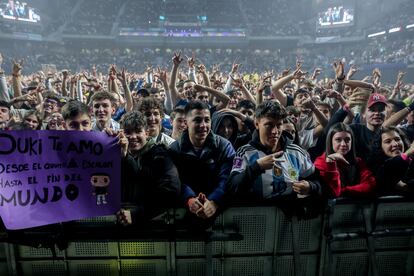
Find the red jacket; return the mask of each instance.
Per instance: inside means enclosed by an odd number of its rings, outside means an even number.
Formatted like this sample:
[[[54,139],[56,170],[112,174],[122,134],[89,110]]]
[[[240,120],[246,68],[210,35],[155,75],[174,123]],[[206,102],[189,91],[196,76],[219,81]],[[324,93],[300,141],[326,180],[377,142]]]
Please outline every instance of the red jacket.
[[[337,167],[336,161],[330,162],[326,162],[326,157],[325,153],[315,159],[315,166],[320,172],[321,177],[323,178],[328,187],[329,196],[332,197],[351,196],[357,197],[374,195],[374,191],[376,184],[375,178],[372,173],[367,167],[363,161],[363,160],[357,157],[356,161],[356,165],[358,166],[360,174],[360,183],[350,186],[346,184],[342,186],[341,184],[340,173]]]

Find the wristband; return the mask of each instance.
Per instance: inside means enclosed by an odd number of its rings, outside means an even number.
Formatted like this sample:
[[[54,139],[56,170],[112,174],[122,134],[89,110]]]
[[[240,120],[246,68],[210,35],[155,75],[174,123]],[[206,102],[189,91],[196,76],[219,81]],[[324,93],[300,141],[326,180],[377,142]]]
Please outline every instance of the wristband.
[[[411,104],[407,106],[407,107],[410,112],[414,110],[414,102],[411,103]]]

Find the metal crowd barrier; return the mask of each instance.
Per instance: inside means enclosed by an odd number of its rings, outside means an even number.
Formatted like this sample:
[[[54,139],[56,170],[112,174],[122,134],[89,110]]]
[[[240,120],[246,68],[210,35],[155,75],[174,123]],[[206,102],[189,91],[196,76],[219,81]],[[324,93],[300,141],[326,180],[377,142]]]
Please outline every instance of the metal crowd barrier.
[[[194,231],[190,229],[178,227],[176,222],[182,218],[184,209],[170,210],[161,219],[146,227],[123,227],[116,225],[114,217],[101,217],[22,231],[5,232],[0,234],[0,240],[4,242],[0,248],[0,275],[184,275],[378,275],[414,275],[413,265],[414,253],[414,200],[400,197],[385,197],[369,202],[338,199],[329,201],[325,213],[313,219],[307,220],[299,220],[295,217],[289,218],[276,206],[245,206],[231,207],[218,217],[213,227],[202,231]],[[39,248],[32,247],[39,244],[45,247]]]

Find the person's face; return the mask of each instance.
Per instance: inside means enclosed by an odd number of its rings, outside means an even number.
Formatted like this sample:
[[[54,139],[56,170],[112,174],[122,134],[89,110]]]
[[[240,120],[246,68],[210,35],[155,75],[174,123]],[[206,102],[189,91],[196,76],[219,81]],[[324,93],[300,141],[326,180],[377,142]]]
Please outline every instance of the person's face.
[[[64,126],[66,130],[83,131],[91,131],[92,127],[91,119],[90,118],[88,114],[79,114],[75,117],[70,119],[65,120],[64,125]]]
[[[228,108],[233,109],[235,110],[237,106],[238,102],[238,100],[237,96],[232,96],[230,99],[229,103],[228,101]]]
[[[26,117],[25,117],[24,121],[32,130],[36,130],[37,129],[39,125],[39,121],[37,117],[33,114],[31,115],[30,115]]]
[[[292,135],[294,141],[296,137],[296,131],[294,125],[291,123],[284,123],[282,126],[282,130],[285,131],[291,135]]]
[[[292,96],[294,92],[294,90],[295,89],[288,87],[284,89],[285,94],[287,95],[291,95]]]
[[[346,85],[344,87],[344,91],[343,93],[345,98],[347,98],[351,96],[352,94],[352,88],[350,86]]]
[[[152,93],[151,96],[156,99],[159,100],[161,100],[161,96],[160,93]]]
[[[180,133],[182,133],[187,127],[185,116],[185,114],[183,113],[176,113],[176,114],[172,123],[173,127],[173,129],[179,132]]]
[[[197,92],[196,95],[196,99],[206,103],[208,104],[209,102],[209,96],[208,92],[204,91],[202,92]]]
[[[252,119],[254,118],[254,110],[249,108],[241,107],[239,110],[240,114],[241,112],[242,114],[247,116]]]
[[[54,130],[59,129],[62,124],[63,120],[63,118],[61,114],[59,113],[55,113],[51,115],[48,123],[48,127],[50,130]]]
[[[183,92],[189,100],[192,100],[194,92],[194,88],[193,88],[195,83],[193,82],[186,82],[185,84],[184,82],[183,88]]]
[[[200,145],[204,143],[209,133],[210,133],[211,125],[210,111],[207,109],[197,110],[199,109],[194,109],[188,114],[187,114],[186,118],[189,136],[191,141],[197,142]]]
[[[159,92],[161,100],[164,101],[166,96],[165,91],[160,91],[160,94]]]
[[[238,101],[242,99],[243,97],[243,95],[241,91],[235,91],[234,95]]]
[[[131,95],[133,99],[134,103],[138,103],[141,98],[142,98],[141,95],[142,94],[139,94],[135,91],[131,93]]]
[[[1,106],[0,109],[0,122],[5,122],[9,121],[10,117],[10,112],[9,108]]]
[[[322,113],[323,113],[326,119],[329,120],[331,116],[330,109],[327,107],[323,105],[318,105],[317,107],[321,112]]]
[[[160,111],[157,109],[151,109],[149,110],[144,112],[144,115],[146,118],[149,135],[149,136],[153,137],[158,136],[160,131],[161,125],[161,119],[162,119]]]
[[[393,111],[394,105],[389,103],[386,105],[386,118],[388,118],[393,114],[395,113]]]
[[[221,122],[220,126],[219,127],[218,132],[217,134],[227,139],[229,139],[232,137],[234,130],[235,132],[233,124],[230,118],[224,118]]]
[[[44,108],[44,112],[48,114],[50,114],[57,111],[58,107],[58,102],[56,100],[47,98],[48,99],[45,99],[43,106]]]
[[[295,107],[299,107],[300,109],[302,108],[302,104],[301,104],[304,100],[309,98],[310,97],[309,93],[299,93],[294,100],[294,105]]]
[[[402,140],[400,136],[397,132],[393,131],[389,131],[391,132],[382,133],[381,138],[381,146],[383,151],[386,156],[391,158],[399,155],[404,152],[404,145]]]
[[[138,130],[131,130],[125,129],[125,135],[128,140],[128,150],[132,153],[138,152],[138,151],[144,147],[147,142],[148,134],[145,130],[145,129],[142,128]]]
[[[341,155],[345,155],[351,150],[352,140],[351,134],[345,131],[341,131],[334,134],[332,138],[332,147],[334,152],[336,153],[340,153]]]
[[[291,113],[287,115],[289,116],[288,117],[296,124],[298,123],[300,116],[300,114],[292,113]]]
[[[384,122],[385,117],[386,113],[385,107],[386,105],[382,103],[377,103],[372,106],[366,110],[366,120],[367,124],[372,126],[375,127],[380,127]]]
[[[282,132],[282,124],[283,124],[281,119],[276,119],[269,117],[262,117],[264,118],[256,119],[255,122],[255,126],[259,133],[259,136],[261,144],[268,148],[272,150],[276,147]]]
[[[112,105],[110,100],[109,99],[106,99],[102,100],[94,100],[93,103],[93,112],[97,121],[105,123],[109,121],[110,121],[111,117],[114,113],[115,109]]]

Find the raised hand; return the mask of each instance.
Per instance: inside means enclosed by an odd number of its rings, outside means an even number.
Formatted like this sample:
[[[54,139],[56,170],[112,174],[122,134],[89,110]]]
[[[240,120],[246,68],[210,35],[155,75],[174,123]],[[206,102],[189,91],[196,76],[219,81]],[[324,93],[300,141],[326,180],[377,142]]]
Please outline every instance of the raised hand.
[[[71,81],[69,81],[73,84],[77,83],[78,79],[79,81],[79,76],[75,74],[75,75],[71,77]]]
[[[244,82],[242,78],[234,78],[231,74],[230,76],[233,81],[233,86],[234,86],[240,89],[244,86]]]
[[[357,69],[356,65],[351,65],[347,74],[347,77],[345,78],[349,79],[358,71],[358,67]]]
[[[116,72],[117,79],[123,84],[129,83],[128,82],[127,76],[127,72],[124,66],[121,71],[122,72]]]
[[[183,58],[181,56],[181,51],[179,52],[175,52],[173,57],[172,60],[174,65],[176,66],[180,65],[180,64],[183,60]]]
[[[338,99],[341,95],[340,93],[334,90],[330,89],[322,91],[325,92],[327,97],[330,98]]]
[[[322,69],[320,68],[315,68],[315,69],[312,75],[312,79],[316,79],[316,77],[320,75],[322,71]]]
[[[198,73],[204,74],[206,72],[206,68],[204,64],[199,64],[197,67]]]
[[[399,91],[403,85],[403,84],[402,80],[406,73],[406,72],[399,71],[398,76],[397,74],[397,79],[396,83],[394,87],[395,90]]]
[[[63,78],[68,78],[69,74],[69,71],[67,69],[63,69],[65,70],[62,70],[62,74]]]
[[[22,67],[24,62],[23,59],[17,62],[15,60],[11,61],[13,62],[12,71],[12,75],[15,77],[22,75],[21,74]]]
[[[302,60],[298,57],[296,60],[296,68],[301,68],[302,64],[303,64],[303,60]]]
[[[219,72],[220,70],[220,64],[214,64],[212,67],[212,73],[214,74]]]
[[[167,73],[164,69],[163,71],[159,66],[156,71],[156,74],[153,75],[157,77],[162,81],[160,82],[166,83],[167,81]]]
[[[335,74],[337,80],[343,80],[345,79],[344,70],[344,63],[341,62],[343,61],[334,61],[333,63],[333,67]]]
[[[191,57],[186,56],[187,62],[189,68],[194,69],[196,60],[194,51]]]
[[[237,72],[238,72],[239,68],[243,65],[241,64],[233,63],[232,65],[231,74],[233,74]]]
[[[289,74],[291,70],[291,68],[287,68],[283,70],[281,74],[281,77],[285,77],[285,76],[289,75]]]
[[[301,79],[305,78],[305,77],[307,73],[308,72],[305,72],[301,71],[301,67],[297,67],[295,71],[293,73],[293,78],[296,79]]]
[[[380,84],[381,73],[379,69],[380,68],[375,68],[373,71],[372,75],[373,81],[374,86],[379,87],[380,87],[381,83]]]
[[[399,81],[403,80],[402,79],[406,74],[406,72],[400,71],[399,72],[397,76],[397,80]]]
[[[263,76],[260,78],[260,82],[258,87],[257,90],[259,93],[263,92],[266,87],[269,86],[270,86],[269,79],[273,78],[272,77],[272,75],[267,75],[269,76]]]

